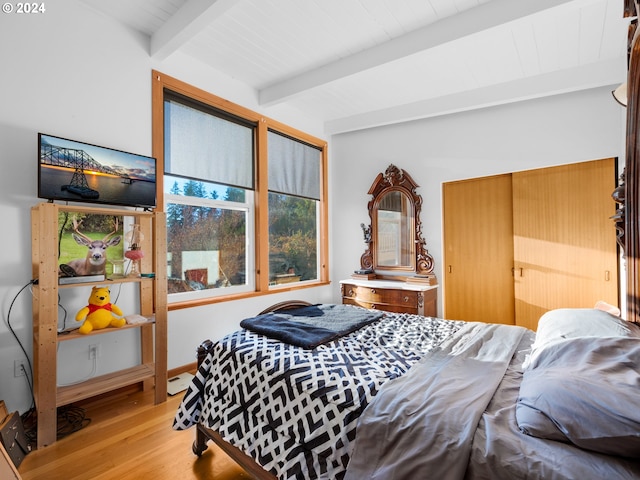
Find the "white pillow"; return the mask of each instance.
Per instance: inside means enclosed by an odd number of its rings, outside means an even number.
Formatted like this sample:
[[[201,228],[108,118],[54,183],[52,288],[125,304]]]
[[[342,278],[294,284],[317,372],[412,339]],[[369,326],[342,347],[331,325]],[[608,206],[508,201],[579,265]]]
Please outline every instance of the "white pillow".
[[[527,368],[533,359],[547,347],[573,338],[594,337],[640,337],[640,326],[627,321],[596,308],[564,308],[549,311],[542,315],[539,320],[535,339],[530,356],[526,359],[523,366]]]

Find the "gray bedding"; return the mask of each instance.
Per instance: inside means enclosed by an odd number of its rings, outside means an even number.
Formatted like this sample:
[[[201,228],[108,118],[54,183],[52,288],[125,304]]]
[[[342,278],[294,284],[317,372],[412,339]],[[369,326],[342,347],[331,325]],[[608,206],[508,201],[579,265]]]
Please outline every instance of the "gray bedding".
[[[438,349],[424,358],[405,375],[386,384],[360,418],[354,449],[345,478],[349,480],[468,479],[506,480],[519,479],[640,479],[640,461],[586,450],[569,443],[535,437],[524,433],[517,424],[516,411],[523,374],[523,363],[535,338],[534,333],[518,327],[469,323]]]
[[[640,363],[640,338],[598,338],[594,337],[573,339],[551,345],[531,365],[524,374],[516,408],[516,419],[521,430],[534,436],[573,444],[587,450],[636,459],[640,458],[640,375],[637,370]]]

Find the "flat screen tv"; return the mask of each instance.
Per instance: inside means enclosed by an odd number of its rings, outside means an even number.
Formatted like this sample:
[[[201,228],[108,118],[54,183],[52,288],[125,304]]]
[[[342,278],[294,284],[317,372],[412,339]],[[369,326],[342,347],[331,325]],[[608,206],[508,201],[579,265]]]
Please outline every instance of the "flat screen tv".
[[[38,133],[38,197],[43,199],[76,202],[83,202],[147,208],[148,209],[156,207],[156,162],[154,158],[45,134]]]

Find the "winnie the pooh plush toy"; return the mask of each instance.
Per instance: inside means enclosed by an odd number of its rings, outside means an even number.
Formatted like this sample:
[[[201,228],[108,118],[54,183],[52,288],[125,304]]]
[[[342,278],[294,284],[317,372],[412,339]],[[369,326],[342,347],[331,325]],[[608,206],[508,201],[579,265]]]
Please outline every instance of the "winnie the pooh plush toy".
[[[81,309],[77,314],[75,318],[78,322],[85,320],[78,332],[82,334],[87,334],[96,329],[103,329],[110,326],[118,328],[126,324],[126,319],[116,317],[116,315],[121,317],[123,313],[119,307],[110,303],[110,292],[107,287],[93,286],[88,302],[89,304]]]

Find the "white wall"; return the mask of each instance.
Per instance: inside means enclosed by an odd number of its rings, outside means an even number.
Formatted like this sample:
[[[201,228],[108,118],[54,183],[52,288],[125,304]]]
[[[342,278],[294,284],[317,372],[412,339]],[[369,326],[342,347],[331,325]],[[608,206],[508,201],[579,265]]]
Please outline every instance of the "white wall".
[[[333,268],[334,279],[347,278],[359,265],[359,259],[365,248],[359,223],[370,224],[367,208],[368,191],[376,175],[392,163],[408,172],[419,186],[418,192],[423,198],[422,222],[427,248],[434,259],[436,276],[444,279],[442,256],[442,182],[618,156],[620,165],[624,161],[623,139],[625,112],[611,97],[611,87],[587,91],[442,117],[334,136],[331,142],[331,152],[335,167],[331,175],[334,209],[332,224],[334,233]],[[438,309],[442,315],[442,298],[439,290]]]
[[[47,3],[47,13],[36,15],[0,14],[0,161],[4,169],[0,179],[0,213],[4,232],[0,254],[0,307],[4,321],[0,323],[0,397],[11,410],[25,411],[32,403],[25,377],[14,378],[14,360],[23,360],[24,356],[7,323],[9,313],[11,327],[31,358],[32,313],[30,288],[21,289],[31,280],[31,245],[30,208],[37,203],[37,133],[42,132],[146,155],[151,155],[151,70],[155,69],[319,137],[323,136],[322,123],[283,107],[260,110],[255,93],[226,76],[184,57],[175,55],[160,63],[149,58],[149,38],[122,27],[103,15],[73,0]],[[169,312],[169,369],[194,362],[197,345],[206,338],[217,338],[236,328],[240,320],[292,295],[280,294],[192,309]],[[136,363],[139,357],[137,331],[108,333],[99,337],[102,355],[98,363],[98,374]],[[70,383],[87,378],[92,367],[88,359],[88,339],[60,343],[58,383]],[[86,304],[89,292],[64,289],[60,304],[66,309],[69,326],[78,309]],[[333,286],[296,291],[294,297],[313,302],[332,301]],[[133,313],[133,294],[124,286],[116,303],[127,313]]]

